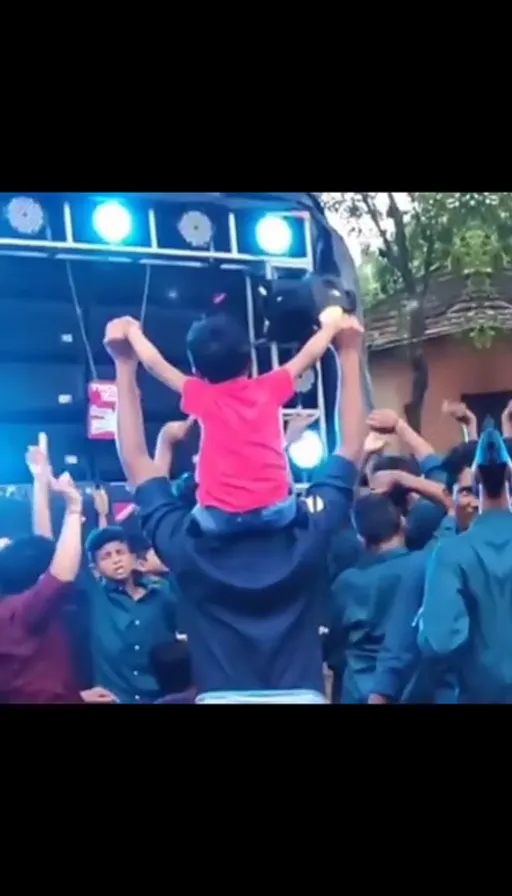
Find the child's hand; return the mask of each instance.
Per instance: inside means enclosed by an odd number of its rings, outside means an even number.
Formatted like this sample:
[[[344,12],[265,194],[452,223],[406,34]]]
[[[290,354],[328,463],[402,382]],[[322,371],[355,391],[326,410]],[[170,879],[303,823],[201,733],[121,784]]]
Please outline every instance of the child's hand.
[[[332,328],[336,332],[344,316],[344,311],[338,306],[335,305],[326,307],[320,314],[319,319],[322,326]]]

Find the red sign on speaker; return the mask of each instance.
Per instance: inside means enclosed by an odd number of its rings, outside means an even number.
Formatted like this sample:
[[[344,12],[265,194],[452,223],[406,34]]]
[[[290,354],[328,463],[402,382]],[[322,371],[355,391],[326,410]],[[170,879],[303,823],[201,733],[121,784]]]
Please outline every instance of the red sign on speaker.
[[[88,438],[94,440],[111,440],[115,439],[116,425],[117,395],[117,388],[115,383],[107,381],[92,381],[88,387]]]

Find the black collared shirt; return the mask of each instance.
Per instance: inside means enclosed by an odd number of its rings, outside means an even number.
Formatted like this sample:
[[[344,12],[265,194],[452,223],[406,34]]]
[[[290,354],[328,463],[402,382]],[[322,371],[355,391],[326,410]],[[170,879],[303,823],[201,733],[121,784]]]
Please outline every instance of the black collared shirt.
[[[327,555],[332,534],[348,523],[358,471],[354,464],[338,456],[333,456],[326,463],[314,486],[314,493],[322,498],[323,510],[311,514],[302,505],[295,521],[284,529],[232,535],[214,536],[202,533],[190,516],[189,506],[178,498],[165,478],[153,478],[138,488],[135,497],[140,509],[143,526],[158,555],[173,571],[181,594],[183,627],[187,633],[194,670],[194,679],[199,691],[254,689],[312,689],[323,692],[322,653],[318,631],[321,621],[322,587],[326,573]]]
[[[337,647],[344,661],[344,670],[341,703],[367,703],[369,696],[372,692],[378,656],[384,642],[386,629],[397,591],[409,574],[410,566],[417,561],[403,546],[378,553],[366,552],[357,566],[342,573],[333,585],[333,613],[330,633],[332,649]]]
[[[176,606],[175,599],[166,581],[149,576],[142,576],[138,583],[147,590],[141,598],[134,600],[119,583],[102,580],[90,581],[91,640],[94,684],[108,689],[123,703],[151,703],[163,696],[151,669],[150,654],[155,645],[176,635]]]

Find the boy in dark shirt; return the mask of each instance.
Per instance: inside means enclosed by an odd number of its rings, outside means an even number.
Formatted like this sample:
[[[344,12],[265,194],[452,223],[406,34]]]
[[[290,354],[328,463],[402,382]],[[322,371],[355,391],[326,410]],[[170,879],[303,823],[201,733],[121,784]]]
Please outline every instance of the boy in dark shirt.
[[[357,501],[353,513],[356,528],[365,545],[366,551],[357,566],[342,573],[333,584],[333,609],[329,637],[331,650],[344,660],[344,668],[341,698],[342,703],[366,703],[371,693],[377,660],[385,635],[388,621],[398,589],[409,579],[417,558],[405,548],[405,520],[387,495],[368,494]],[[336,660],[331,660],[330,667],[335,666]]]

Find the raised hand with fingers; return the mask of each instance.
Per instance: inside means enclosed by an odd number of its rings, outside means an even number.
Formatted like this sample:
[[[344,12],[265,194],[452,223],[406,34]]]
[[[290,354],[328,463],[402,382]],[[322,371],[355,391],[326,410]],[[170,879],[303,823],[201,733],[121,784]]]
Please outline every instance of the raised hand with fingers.
[[[39,433],[38,444],[29,446],[25,455],[27,465],[34,480],[49,482],[52,476],[52,468],[49,460],[48,443],[48,439],[46,433]]]
[[[82,510],[82,497],[73,480],[69,473],[65,472],[57,478],[51,477],[50,484],[52,491],[62,496],[66,504],[66,508],[67,512],[76,512],[81,514]]]

